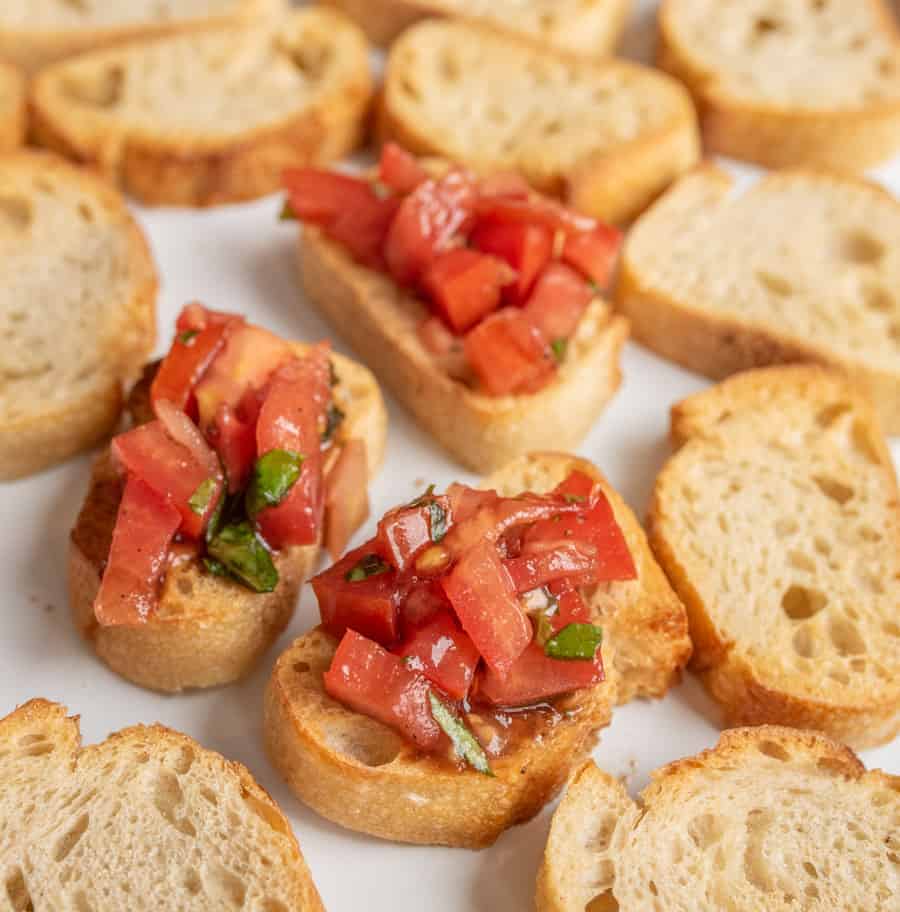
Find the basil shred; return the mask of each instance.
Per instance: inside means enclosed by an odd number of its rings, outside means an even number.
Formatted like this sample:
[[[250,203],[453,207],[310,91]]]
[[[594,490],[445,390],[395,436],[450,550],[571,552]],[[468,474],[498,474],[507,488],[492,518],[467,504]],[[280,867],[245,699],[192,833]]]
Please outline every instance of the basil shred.
[[[551,341],[551,350],[555,360],[559,365],[564,359],[567,351],[568,345],[567,339],[561,337]]]
[[[234,577],[256,592],[260,593],[271,592],[277,587],[279,577],[269,550],[248,521],[242,521],[224,526],[208,543],[207,548],[210,559],[205,562],[207,569],[216,574],[226,573]]]
[[[211,478],[207,478],[198,486],[189,499],[188,504],[192,512],[202,517],[209,508],[210,502],[215,491],[216,483],[215,479]]]
[[[544,644],[544,650],[546,655],[551,658],[565,660],[593,660],[597,650],[602,642],[602,629],[592,624],[572,623],[564,627]]]
[[[199,330],[188,330],[177,336],[178,342],[188,347],[192,343],[194,338],[199,334]]]
[[[305,457],[301,454],[287,450],[275,449],[260,457],[255,464],[252,477],[246,495],[246,507],[248,516],[253,519],[263,510],[281,503],[300,476],[302,463]]]
[[[466,725],[433,691],[429,691],[429,699],[433,716],[435,720],[452,742],[456,755],[467,762],[474,770],[490,777],[494,776],[486,752],[475,736]]]
[[[382,558],[375,554],[369,554],[361,558],[358,563],[345,574],[345,580],[349,582],[359,582],[374,576],[380,575],[389,572],[392,568]]]
[[[432,542],[440,543],[446,535],[448,530],[448,522],[447,511],[437,500],[434,494],[435,485],[431,484],[422,495],[411,502],[408,507],[415,508],[424,507],[428,509],[430,537]]]

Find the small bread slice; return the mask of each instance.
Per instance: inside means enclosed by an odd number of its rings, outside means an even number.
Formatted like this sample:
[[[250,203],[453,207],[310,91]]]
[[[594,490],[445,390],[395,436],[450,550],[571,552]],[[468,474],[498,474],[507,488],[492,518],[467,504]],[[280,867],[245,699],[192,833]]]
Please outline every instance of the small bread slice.
[[[284,168],[328,162],[353,150],[361,138],[372,88],[367,41],[357,26],[340,14],[322,7],[298,10],[284,18],[251,26],[211,29],[94,52],[46,68],[34,79],[31,95],[33,129],[40,142],[95,167],[146,203],[204,206],[257,197],[278,188]]]
[[[813,166],[860,171],[885,160],[900,150],[900,38],[888,0],[750,0],[740,3],[723,3],[718,0],[663,0],[659,15],[658,65],[685,82],[697,102],[705,144],[710,152],[752,161],[768,167]]]
[[[661,696],[675,682],[690,653],[685,614],[650,551],[642,528],[629,508],[589,462],[561,454],[545,453],[523,457],[483,482],[510,497],[524,489],[543,492],[553,489],[575,467],[601,480],[638,568],[638,580],[599,585],[591,605],[604,631],[603,652],[607,681],[556,701],[559,719],[514,722],[507,731],[482,716],[477,732],[485,742],[496,736],[506,741],[502,755],[491,761],[495,777],[457,770],[445,760],[416,752],[399,734],[370,718],[353,712],[326,695],[321,677],[330,664],[338,641],[318,627],[295,641],[277,661],[266,692],[265,736],[270,758],[298,797],[322,815],[350,829],[401,842],[479,848],[492,844],[507,827],[529,820],[555,795],[569,774],[592,749],[597,731],[609,723],[613,705],[636,696]]]
[[[396,0],[319,0],[341,9],[359,23],[373,42],[387,46],[404,30],[422,18],[439,17],[466,18],[563,51],[595,57],[613,51],[621,35],[631,5],[630,0],[536,0],[525,4],[515,0]]]
[[[695,112],[689,95],[679,83],[656,70],[620,60],[576,59],[469,22],[434,20],[411,27],[394,43],[389,54],[379,113],[379,133],[416,153],[462,162],[481,172],[513,171],[522,173],[537,190],[564,198],[574,208],[611,222],[628,221],[650,203],[672,180],[698,162],[699,143]]]
[[[657,477],[648,532],[656,555],[688,611],[694,648],[693,665],[713,697],[722,705],[729,725],[772,723],[821,730],[843,742],[862,748],[889,741],[900,729],[900,512],[897,483],[891,458],[872,408],[838,375],[814,366],[791,366],[744,372],[673,407],[672,432],[678,450]]]
[[[0,721],[0,778],[3,807],[3,834],[0,840],[0,866],[5,882],[5,910],[132,910],[136,912],[194,912],[239,908],[275,912],[320,912],[324,909],[287,818],[246,768],[161,725],[139,726],[118,732],[97,746],[81,747],[78,717],[67,718],[64,706],[36,698]]]
[[[619,310],[629,319],[636,340],[684,366],[715,379],[749,368],[792,361],[814,361],[834,366],[846,373],[873,399],[887,432],[900,434],[900,204],[884,188],[862,181],[821,172],[788,171],[769,175],[745,191],[735,190],[732,178],[713,166],[704,166],[677,182],[636,224],[626,240],[615,297]]]
[[[69,559],[69,601],[75,625],[110,669],[142,687],[164,692],[178,692],[188,688],[205,688],[232,682],[248,674],[290,622],[301,586],[314,570],[319,556],[319,545],[297,546],[282,550],[274,557],[280,580],[274,592],[258,595],[242,585],[205,572],[196,559],[172,563],[167,571],[156,614],[144,624],[131,627],[105,627],[97,624],[93,606],[110,546],[123,488],[106,452],[95,464],[88,493],[72,532]],[[339,381],[332,394],[345,415],[337,434],[336,443],[355,437],[366,443],[370,477],[383,460],[387,423],[386,411],[378,386],[367,368],[337,354],[331,355]],[[135,394],[137,424],[145,417],[139,403],[146,400],[146,380]],[[306,349],[298,344],[298,353]]]
[[[868,772],[851,750],[818,734],[771,726],[724,731],[715,748],[657,769],[650,784],[634,802],[621,782],[588,763],[574,776],[554,816],[538,881],[537,912],[656,912],[761,912],[831,912],[838,909],[892,912],[900,903],[900,887],[896,870],[900,839],[900,778],[877,770]]]
[[[0,152],[5,152],[20,146],[24,140],[26,123],[26,96],[24,79],[16,68],[0,62]]]
[[[0,350],[0,481],[31,474],[96,444],[110,433],[120,416],[124,384],[134,379],[154,346],[157,281],[154,264],[144,236],[119,194],[104,182],[48,154],[22,151],[0,155],[0,335],[5,340]]]

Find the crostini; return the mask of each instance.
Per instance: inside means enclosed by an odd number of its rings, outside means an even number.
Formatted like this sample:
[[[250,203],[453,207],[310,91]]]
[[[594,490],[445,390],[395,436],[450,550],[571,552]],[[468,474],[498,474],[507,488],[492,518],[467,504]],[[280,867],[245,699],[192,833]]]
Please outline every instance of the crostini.
[[[548,446],[570,448],[579,444],[620,383],[619,356],[628,325],[599,294],[609,282],[622,237],[618,231],[533,192],[521,178],[510,174],[478,179],[471,172],[436,162],[419,162],[395,144],[384,147],[377,175],[359,177],[313,169],[298,169],[285,174],[288,199],[285,214],[305,221],[298,251],[306,298],[333,322],[419,422],[462,463],[476,471],[494,471],[524,453]]]
[[[382,459],[387,419],[377,384],[366,369],[330,351],[327,342],[312,346],[287,342],[233,314],[216,313],[193,303],[184,309],[177,322],[177,336],[163,362],[152,366],[130,399],[134,427],[116,437],[95,466],[90,489],[71,536],[70,599],[76,625],[111,669],[142,686],[166,692],[229,683],[249,671],[290,620],[301,583],[314,568],[321,543],[337,555],[368,512],[367,481]]]
[[[298,797],[326,817],[346,827],[396,841],[476,848],[491,844],[506,828],[530,818],[554,795],[574,767],[591,751],[596,731],[608,724],[613,705],[635,695],[662,696],[691,654],[685,612],[653,558],[637,519],[591,464],[567,455],[544,453],[521,458],[476,489],[456,484],[440,495],[431,488],[413,502],[389,512],[378,525],[376,536],[313,580],[323,624],[294,642],[276,663],[266,696],[265,733],[270,757]]]

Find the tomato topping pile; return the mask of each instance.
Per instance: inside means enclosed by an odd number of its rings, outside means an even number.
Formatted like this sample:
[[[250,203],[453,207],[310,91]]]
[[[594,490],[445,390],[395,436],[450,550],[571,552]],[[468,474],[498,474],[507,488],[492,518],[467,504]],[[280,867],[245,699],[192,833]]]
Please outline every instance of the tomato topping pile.
[[[594,625],[585,590],[602,583],[636,578],[637,572],[626,541],[600,483],[576,469],[551,494],[508,497],[455,484],[440,496],[430,487],[421,497],[384,515],[373,538],[312,580],[324,629],[341,640],[324,684],[328,693],[351,708],[392,726],[422,750],[440,751],[452,746],[458,756],[483,773],[491,771],[486,752],[467,724],[466,715],[473,703],[496,709],[528,708],[603,680],[600,628]]]
[[[156,371],[150,393],[155,419],[114,437],[110,457],[125,483],[107,562],[93,611],[103,625],[143,624],[154,612],[174,541],[201,559],[207,571],[235,580],[257,592],[273,591],[279,580],[272,554],[282,548],[314,544],[323,537],[335,558],[343,551],[351,535],[368,514],[366,454],[363,442],[351,440],[336,450],[329,449],[334,431],[343,416],[332,400],[332,369],[329,346],[323,342],[299,358],[289,343],[233,314],[218,313],[192,303],[178,316],[176,340]]]
[[[504,174],[479,179],[464,169],[453,168],[440,177],[431,177],[413,156],[391,142],[383,147],[377,178],[371,180],[307,167],[286,172],[287,214],[319,227],[363,265],[388,273],[397,283],[419,295],[433,312],[418,335],[422,343],[456,379],[475,380],[480,390],[496,396],[537,392],[550,381],[566,358],[568,344],[595,293],[608,286],[623,237],[616,228],[599,223],[531,190],[522,177]],[[454,347],[465,356],[465,372],[445,356]],[[431,323],[437,319],[445,331],[442,335]]]

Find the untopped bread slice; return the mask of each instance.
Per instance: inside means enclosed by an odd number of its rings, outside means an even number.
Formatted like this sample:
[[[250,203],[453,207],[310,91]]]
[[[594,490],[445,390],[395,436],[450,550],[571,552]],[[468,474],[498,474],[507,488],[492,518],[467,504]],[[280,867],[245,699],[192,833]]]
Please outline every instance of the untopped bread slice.
[[[26,120],[26,100],[24,79],[16,68],[0,62],[0,152],[4,152],[19,146],[24,139]]]
[[[659,16],[658,64],[687,84],[698,105],[705,145],[713,152],[753,161],[769,167],[814,166],[861,170],[886,159],[900,150],[900,36],[887,0],[750,0],[739,3],[724,3],[719,0],[663,0]]]
[[[620,311],[629,319],[636,340],[682,365],[716,379],[747,368],[789,361],[815,361],[835,366],[849,375],[873,399],[888,433],[900,431],[900,203],[877,185],[823,172],[789,171],[772,174],[745,190],[735,188],[732,178],[714,167],[704,166],[681,180],[639,220],[626,240],[615,298]]]
[[[569,57],[471,23],[438,20],[420,23],[406,31],[390,49],[379,115],[379,133],[418,154],[436,155],[483,171],[519,171],[539,190],[562,197],[575,208],[609,221],[618,222],[632,218],[675,178],[697,162],[699,151],[696,118],[689,94],[676,81],[655,70],[620,60],[588,60]]]
[[[278,188],[284,168],[333,160],[352,150],[360,140],[372,89],[367,42],[358,27],[338,12],[321,7],[298,10],[284,18],[244,27],[218,28],[136,43],[84,55],[46,68],[34,80],[31,96],[34,131],[41,142],[93,166],[147,203],[203,206],[256,197]]]
[[[0,346],[0,479],[7,480],[36,472],[97,443],[111,431],[120,416],[124,384],[133,380],[154,345],[157,280],[151,254],[142,233],[119,194],[106,183],[48,154],[22,151],[0,155]]]
[[[744,372],[673,407],[672,434],[678,449],[657,478],[650,515],[649,536],[656,555],[688,611],[694,648],[693,665],[732,725],[770,723],[817,729],[854,746],[871,746],[891,739],[900,728],[900,508],[893,464],[873,410],[839,375],[814,366],[791,366]]]
[[[67,718],[64,706],[34,699],[0,721],[0,777],[3,827],[0,833],[0,871],[5,885],[3,907],[10,910],[132,910],[136,912],[196,912],[239,908],[273,912],[320,912],[324,909],[286,817],[245,767],[206,749],[189,738],[159,725],[135,727],[118,732],[99,745],[81,748],[78,718]]]
[[[13,61],[27,72],[33,73],[42,67],[69,56],[130,40],[223,25],[245,26],[283,11],[286,0],[150,0],[4,0],[0,14],[0,57]]]
[[[320,0],[343,10],[362,26],[372,41],[388,46],[403,30],[423,18],[434,17],[466,18],[485,23],[500,30],[565,51],[594,56],[612,52],[620,37],[631,5],[630,0],[539,0],[525,4],[513,0],[394,0]]]
[[[651,554],[642,528],[629,508],[604,480],[603,485],[638,568],[638,580],[599,585],[591,603],[598,623],[603,626],[606,681],[557,701],[558,717],[502,727],[487,717],[480,718],[478,733],[485,742],[495,737],[506,743],[500,756],[492,761],[494,777],[458,770],[441,759],[419,753],[400,736],[377,721],[351,711],[327,695],[322,680],[338,642],[319,627],[296,640],[277,661],[266,694],[265,735],[270,758],[298,797],[323,816],[351,829],[397,841],[474,848],[490,845],[506,828],[529,819],[559,790],[569,773],[592,749],[597,731],[608,724],[613,705],[636,696],[661,696],[675,682],[690,653],[685,613]],[[575,467],[603,480],[592,464],[563,454],[544,453],[521,458],[483,482],[508,496],[527,490],[550,491]]]
[[[715,748],[657,769],[650,784],[634,802],[621,782],[587,763],[575,776],[554,816],[538,882],[537,905],[539,912],[657,912],[759,912],[858,910],[890,912],[900,905],[897,857],[900,847],[900,777],[869,771],[850,750],[817,734],[772,726],[726,731]]]

